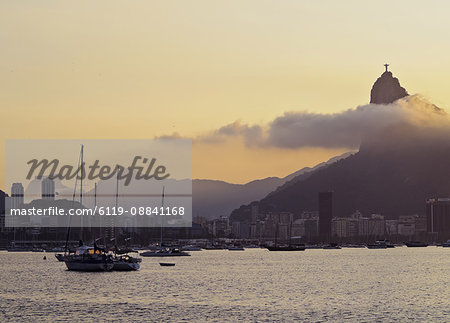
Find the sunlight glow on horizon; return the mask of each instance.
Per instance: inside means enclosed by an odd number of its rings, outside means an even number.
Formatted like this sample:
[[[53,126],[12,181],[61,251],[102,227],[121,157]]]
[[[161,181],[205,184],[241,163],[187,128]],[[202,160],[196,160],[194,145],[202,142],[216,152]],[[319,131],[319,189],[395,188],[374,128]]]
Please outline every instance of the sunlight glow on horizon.
[[[254,0],[221,2],[208,0],[159,2],[155,1],[61,3],[56,1],[22,2],[8,0],[0,3],[0,40],[4,45],[0,55],[0,104],[3,112],[2,141],[8,138],[151,138],[176,132],[185,137],[195,137],[239,120],[247,124],[266,124],[287,111],[310,111],[318,113],[334,113],[368,103],[372,84],[384,70],[383,63],[390,63],[393,73],[410,94],[421,93],[444,110],[450,107],[450,99],[446,86],[450,68],[448,57],[450,41],[447,35],[450,25],[447,15],[449,4],[444,1],[380,1],[373,3],[354,1],[284,1]],[[241,183],[258,178],[286,175],[305,166],[311,166],[348,150],[306,149],[296,151],[248,149],[236,144],[214,147],[207,145],[194,147],[194,177],[226,180]]]

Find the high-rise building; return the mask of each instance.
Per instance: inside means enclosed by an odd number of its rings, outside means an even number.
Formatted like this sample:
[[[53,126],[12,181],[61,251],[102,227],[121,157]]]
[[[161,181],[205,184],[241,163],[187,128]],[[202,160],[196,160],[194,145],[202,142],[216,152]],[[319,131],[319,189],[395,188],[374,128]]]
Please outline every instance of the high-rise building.
[[[427,217],[427,232],[436,236],[438,240],[443,240],[450,239],[450,198],[433,198],[426,201]]]
[[[333,192],[319,192],[318,196],[319,202],[319,231],[320,239],[324,242],[330,242],[331,238],[332,228],[332,219],[333,215],[332,208],[333,207],[332,202],[332,198]]]
[[[53,180],[47,177],[46,177],[42,179],[41,186],[41,195],[42,199],[49,200],[54,200],[55,198],[55,184]]]
[[[17,208],[24,204],[24,189],[22,184],[20,183],[13,183],[11,189],[10,208]]]

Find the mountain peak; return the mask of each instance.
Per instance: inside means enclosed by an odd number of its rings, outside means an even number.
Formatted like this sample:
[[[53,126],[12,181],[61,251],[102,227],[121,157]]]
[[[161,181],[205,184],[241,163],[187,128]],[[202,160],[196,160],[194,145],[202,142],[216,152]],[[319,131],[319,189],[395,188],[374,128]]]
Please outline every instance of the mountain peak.
[[[376,81],[373,86],[371,92],[371,98],[370,103],[381,104],[388,104],[393,102],[408,95],[407,91],[401,86],[398,79],[393,76],[392,72],[388,71],[388,64],[385,64],[386,70]]]

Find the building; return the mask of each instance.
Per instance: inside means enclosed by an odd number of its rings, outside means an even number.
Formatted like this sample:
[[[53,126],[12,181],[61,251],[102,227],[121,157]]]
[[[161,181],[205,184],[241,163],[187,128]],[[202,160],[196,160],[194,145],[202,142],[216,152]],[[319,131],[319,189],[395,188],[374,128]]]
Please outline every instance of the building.
[[[55,184],[53,180],[47,177],[46,177],[42,179],[41,186],[41,198],[45,200],[54,200],[55,198]]]
[[[212,221],[212,228],[211,232],[214,237],[226,237],[228,236],[230,232],[229,227],[229,221],[228,217],[224,216],[222,216],[218,219],[216,219]]]
[[[377,238],[384,238],[385,236],[385,219],[383,215],[377,214],[372,214],[371,217],[368,222],[368,226],[369,236]]]
[[[444,241],[450,238],[450,198],[433,198],[426,201],[427,219],[427,229],[428,233],[432,235],[436,239],[440,241]]]
[[[250,238],[250,227],[248,223],[242,222],[232,222],[231,227],[231,232],[233,237],[236,238],[242,239],[246,239]]]
[[[398,232],[398,220],[387,220],[385,221],[386,231],[386,235],[389,237],[393,237],[397,236]]]
[[[18,208],[22,205],[24,204],[24,189],[22,184],[20,183],[13,183],[11,189],[10,205],[8,206],[11,208]]]
[[[318,196],[319,204],[319,235],[322,242],[330,242],[332,234],[332,220],[333,214],[332,210],[333,204],[332,205],[333,192],[319,192]]]
[[[339,218],[337,219],[333,219],[332,222],[332,236],[335,237],[340,238],[344,238],[348,236],[347,231],[347,219],[343,218]]]
[[[318,236],[319,232],[318,228],[319,226],[319,222],[317,218],[313,219],[306,219],[304,223],[305,236],[307,240],[307,241],[311,241],[313,239]]]
[[[251,205],[251,221],[252,223],[256,223],[259,219],[259,207],[257,203],[255,203]]]

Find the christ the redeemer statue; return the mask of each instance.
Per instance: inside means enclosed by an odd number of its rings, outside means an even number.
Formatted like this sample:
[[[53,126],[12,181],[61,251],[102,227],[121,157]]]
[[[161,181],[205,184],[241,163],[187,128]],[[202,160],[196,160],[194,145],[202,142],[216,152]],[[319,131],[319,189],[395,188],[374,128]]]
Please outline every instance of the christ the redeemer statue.
[[[388,72],[388,68],[389,64],[384,64],[386,71],[387,72]]]

